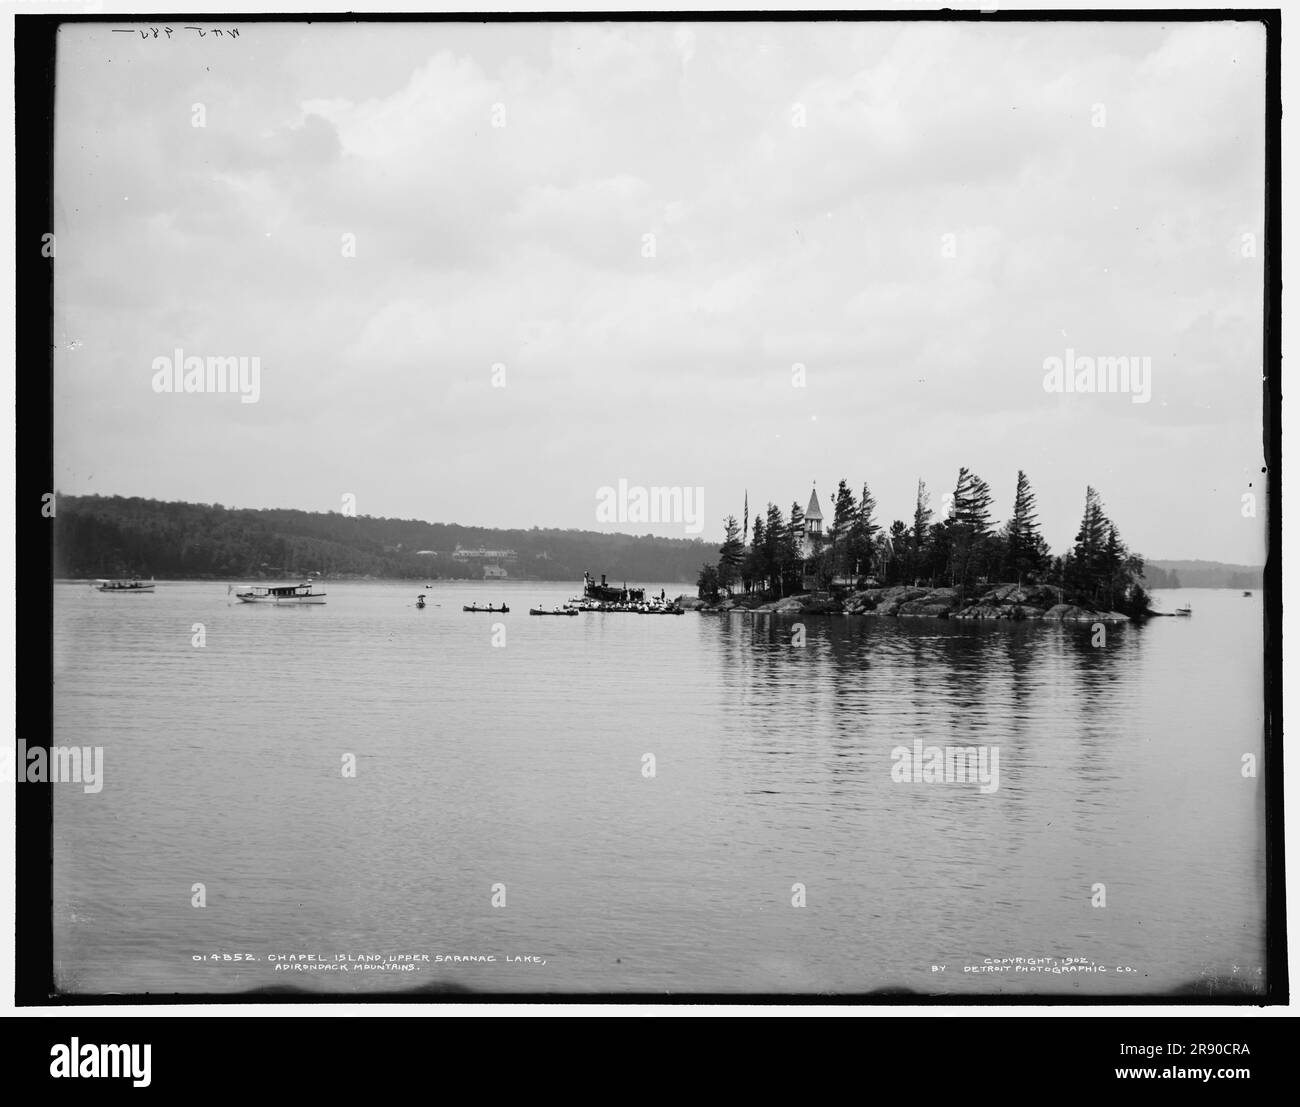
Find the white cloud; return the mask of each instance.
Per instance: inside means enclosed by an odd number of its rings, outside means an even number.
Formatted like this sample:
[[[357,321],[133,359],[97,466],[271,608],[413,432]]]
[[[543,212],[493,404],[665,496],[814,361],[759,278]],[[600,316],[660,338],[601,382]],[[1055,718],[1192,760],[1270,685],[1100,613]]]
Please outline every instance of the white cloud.
[[[235,53],[207,70],[70,27],[62,37],[56,158],[57,328],[85,346],[58,354],[58,479],[63,490],[95,489],[227,503],[266,503],[269,470],[278,503],[333,504],[332,482],[370,487],[368,511],[500,524],[586,525],[560,504],[589,505],[592,465],[635,464],[637,481],[705,485],[719,514],[744,492],[783,503],[806,496],[809,479],[870,481],[889,517],[906,514],[918,475],[940,493],[966,463],[1007,496],[1017,467],[1030,471],[1052,542],[1071,538],[1085,482],[1098,483],[1128,541],[1150,554],[1252,560],[1262,539],[1235,517],[1203,518],[1203,489],[1235,482],[1259,446],[1260,258],[1242,256],[1242,234],[1262,234],[1262,36],[1252,24],[726,24],[491,25],[257,26],[256,62]],[[261,403],[238,409],[139,402],[149,359],[179,343],[213,353],[260,353],[267,368]],[[1042,361],[1066,347],[1155,357],[1154,401],[1146,406],[1043,395]],[[808,365],[808,388],[794,395],[788,378],[793,361]],[[490,365],[508,365],[508,388],[489,389]],[[193,103],[206,105],[208,127],[190,126]],[[157,464],[172,450],[185,454],[181,468]],[[655,234],[655,257],[642,257],[643,234]],[[1149,513],[1153,497],[1184,510]],[[472,460],[475,481],[449,478]],[[448,475],[431,501],[428,474]]]

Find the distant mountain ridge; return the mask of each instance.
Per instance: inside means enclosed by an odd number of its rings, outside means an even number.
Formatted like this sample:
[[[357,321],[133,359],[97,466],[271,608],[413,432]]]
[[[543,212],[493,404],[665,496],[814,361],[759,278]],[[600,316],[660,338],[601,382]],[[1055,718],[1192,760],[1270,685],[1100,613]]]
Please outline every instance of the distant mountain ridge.
[[[559,529],[499,529],[287,509],[233,509],[222,506],[115,496],[57,496],[54,521],[55,576],[69,578],[134,576],[163,578],[243,580],[293,578],[312,573],[331,577],[412,579],[483,579],[485,565],[501,566],[511,579],[580,581],[585,570],[623,583],[694,583],[702,564],[716,556],[716,546],[696,540]],[[452,557],[457,548],[513,553],[514,557]]]
[[[1263,584],[1263,567],[1197,560],[1147,560],[1145,574],[1148,585],[1153,588],[1220,588],[1243,589],[1261,588]]]

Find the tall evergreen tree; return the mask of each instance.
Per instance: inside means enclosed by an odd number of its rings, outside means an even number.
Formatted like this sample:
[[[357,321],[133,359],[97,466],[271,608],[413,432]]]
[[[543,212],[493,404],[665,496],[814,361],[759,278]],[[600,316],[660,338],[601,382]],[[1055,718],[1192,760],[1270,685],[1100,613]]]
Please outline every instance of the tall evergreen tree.
[[[930,527],[933,513],[930,507],[930,498],[924,480],[918,480],[917,492],[912,525],[909,540],[907,576],[914,581],[923,575],[930,543]]]
[[[952,517],[958,524],[969,527],[972,534],[981,537],[990,533],[992,528],[989,511],[992,500],[991,492],[986,482],[966,468],[962,466],[954,493]]]
[[[785,556],[786,525],[779,507],[769,502],[766,509],[765,525],[764,560],[769,569],[771,583],[780,595],[784,595],[783,584],[786,565]]]
[[[796,556],[801,556],[803,540],[804,520],[804,512],[798,501],[794,501],[791,505],[788,521],[788,533]]]
[[[1123,607],[1128,593],[1128,578],[1129,552],[1121,540],[1114,525],[1108,522],[1106,538],[1100,557],[1099,599],[1104,599],[1107,610],[1117,610]]]
[[[858,501],[854,519],[850,529],[850,569],[857,576],[864,576],[872,573],[876,557],[877,535],[880,529],[874,518],[876,502],[870,491],[868,484],[864,482],[861,497]]]
[[[801,584],[803,572],[804,520],[804,512],[798,501],[794,501],[791,506],[787,527],[787,539],[790,569],[791,587],[796,588]]]
[[[1079,598],[1091,603],[1096,603],[1105,575],[1104,563],[1108,531],[1112,529],[1098,494],[1092,486],[1086,488],[1084,512],[1066,572],[1065,587]]]
[[[891,525],[886,541],[882,542],[882,557],[883,570],[879,577],[885,585],[896,583],[901,572],[900,565],[905,566],[911,554],[908,527],[903,520],[895,520]]]
[[[851,532],[857,517],[857,502],[845,479],[840,479],[836,495],[833,521],[830,533],[831,559],[831,571],[833,575],[842,573],[847,575],[853,571]]]
[[[1018,473],[1013,513],[1004,526],[1003,535],[1005,543],[1005,574],[1008,579],[1035,579],[1042,566],[1045,553],[1045,544],[1041,537],[1037,523],[1036,498],[1022,469]]]
[[[959,472],[950,519],[952,526],[951,580],[954,586],[961,588],[963,597],[968,583],[979,576],[984,567],[985,551],[992,528],[989,509],[993,500],[988,484],[967,468],[962,467]]]
[[[745,573],[758,591],[765,592],[768,584],[769,568],[767,560],[767,541],[762,515],[757,515],[754,519],[751,544],[745,559]]]
[[[797,501],[792,504],[789,518],[784,529],[782,545],[782,558],[784,566],[784,578],[781,589],[783,595],[798,589],[801,566],[803,529],[803,513]]]
[[[739,572],[745,549],[740,539],[740,528],[734,516],[727,516],[724,522],[724,541],[720,549],[717,576],[718,585],[730,596],[734,585],[739,577]]]

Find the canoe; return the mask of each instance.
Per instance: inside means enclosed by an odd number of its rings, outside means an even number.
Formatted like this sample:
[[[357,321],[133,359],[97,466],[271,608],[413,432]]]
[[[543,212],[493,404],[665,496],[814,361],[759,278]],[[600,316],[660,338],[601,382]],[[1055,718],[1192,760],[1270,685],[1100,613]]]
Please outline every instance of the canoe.
[[[509,609],[508,605],[503,605],[499,608],[490,606],[482,607],[475,605],[466,605],[462,607],[464,612],[485,613],[509,613]]]

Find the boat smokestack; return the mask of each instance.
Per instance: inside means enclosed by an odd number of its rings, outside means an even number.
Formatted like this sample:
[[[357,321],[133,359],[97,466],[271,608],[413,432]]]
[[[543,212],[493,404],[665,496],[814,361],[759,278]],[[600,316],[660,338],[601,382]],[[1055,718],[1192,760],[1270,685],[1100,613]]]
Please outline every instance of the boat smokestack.
[[[602,573],[601,580],[601,586],[604,587],[606,586],[606,574]]]

